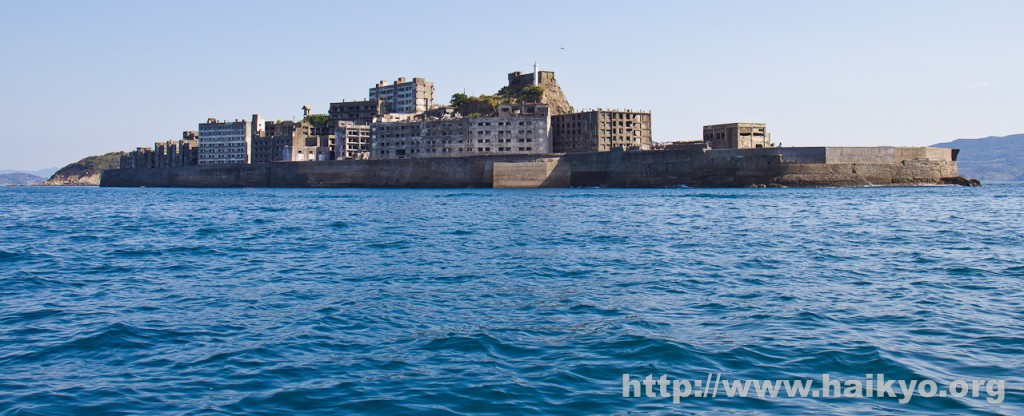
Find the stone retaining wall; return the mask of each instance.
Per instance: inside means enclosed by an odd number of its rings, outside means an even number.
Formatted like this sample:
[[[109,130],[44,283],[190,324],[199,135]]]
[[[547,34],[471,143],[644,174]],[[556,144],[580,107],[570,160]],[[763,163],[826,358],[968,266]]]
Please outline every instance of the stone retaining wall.
[[[386,160],[363,160],[191,166],[179,168],[119,169],[104,171],[100,186],[201,187],[488,187],[665,187],[678,185],[712,187],[770,186],[847,186],[937,184],[958,176],[955,153],[949,149],[915,148],[821,148],[782,148],[731,150],[683,150],[632,152],[615,151],[542,155],[488,156]]]

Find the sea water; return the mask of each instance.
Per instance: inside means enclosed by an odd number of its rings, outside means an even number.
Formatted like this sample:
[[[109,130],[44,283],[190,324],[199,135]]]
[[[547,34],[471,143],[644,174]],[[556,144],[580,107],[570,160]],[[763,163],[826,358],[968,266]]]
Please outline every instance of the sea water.
[[[951,187],[823,189],[426,189],[128,189],[24,187],[0,189],[0,413],[5,414],[500,414],[651,414],[711,411],[737,414],[1024,413],[1024,184],[993,184],[977,188]],[[995,405],[982,397],[917,397],[905,404],[894,398],[703,398],[624,397],[624,376],[704,380],[709,374],[728,379],[864,379],[868,374],[907,380],[999,379],[1005,382],[1005,398]]]

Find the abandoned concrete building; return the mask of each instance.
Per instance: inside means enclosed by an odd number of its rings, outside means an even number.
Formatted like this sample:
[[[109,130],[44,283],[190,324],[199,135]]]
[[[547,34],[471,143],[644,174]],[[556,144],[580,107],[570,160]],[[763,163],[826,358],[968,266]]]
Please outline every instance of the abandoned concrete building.
[[[731,123],[727,124],[709,125],[703,127],[703,131],[704,141],[709,145],[711,149],[732,149],[763,148],[772,147],[771,137],[766,128],[766,124],[762,123]]]
[[[154,167],[158,168],[165,167],[171,167],[190,166],[198,164],[198,137],[188,138],[188,134],[197,132],[184,132],[183,138],[178,140],[169,140],[165,142],[158,142],[154,144]]]
[[[557,153],[599,151],[608,151],[618,148],[624,150],[652,150],[651,116],[650,112],[629,111],[599,109],[584,112],[565,114],[551,117],[554,142],[553,151]]]
[[[119,164],[120,168],[154,168],[153,153],[154,153],[152,148],[138,147],[136,149],[126,153],[120,157]]]
[[[335,159],[339,160],[362,159],[369,159],[371,132],[371,126],[367,124],[359,124],[349,121],[332,121],[331,125],[333,132],[335,144],[334,149]]]
[[[306,121],[297,122],[289,121],[266,122],[266,128],[264,133],[253,138],[252,153],[252,163],[266,163],[278,161],[305,161],[328,160],[332,159],[332,149],[334,145],[334,137],[330,129],[326,126],[318,126]]]
[[[421,113],[431,108],[434,103],[434,84],[423,78],[415,78],[411,81],[407,81],[404,77],[400,77],[392,84],[382,80],[376,86],[369,89],[369,101],[381,100],[386,102],[387,112],[396,113]]]
[[[181,139],[154,143],[153,148],[138,148],[121,156],[120,161],[120,168],[159,168],[190,166],[198,164],[198,131],[184,131]]]
[[[467,111],[473,117],[462,117],[463,108],[434,105],[434,84],[423,78],[398,78],[393,84],[382,80],[369,90],[369,98],[364,100],[332,102],[326,115],[314,115],[310,106],[303,106],[303,121],[265,121],[256,113],[251,120],[222,121],[212,118],[178,142],[156,143],[153,148],[140,148],[122,157],[122,167],[153,167],[291,161],[415,158],[600,151],[652,149],[651,112],[600,109],[576,113],[570,105],[552,71],[540,71],[535,64],[533,73],[508,72],[508,83],[495,95],[481,99],[481,110]]]
[[[380,100],[365,100],[361,101],[346,101],[331,103],[329,107],[328,118],[330,122],[341,121],[346,121],[358,124],[369,124],[387,112],[387,105],[386,101]]]
[[[496,116],[437,120],[423,120],[399,122],[381,122],[372,124],[371,159],[391,159],[516,154],[543,154],[552,152],[551,119],[548,106],[543,104],[499,104]]]
[[[199,152],[198,157],[198,164],[203,165],[229,163],[252,163],[251,150],[252,137],[262,134],[264,127],[263,119],[258,115],[253,115],[252,120],[219,121],[214,118],[208,119],[206,123],[199,124],[198,135]]]

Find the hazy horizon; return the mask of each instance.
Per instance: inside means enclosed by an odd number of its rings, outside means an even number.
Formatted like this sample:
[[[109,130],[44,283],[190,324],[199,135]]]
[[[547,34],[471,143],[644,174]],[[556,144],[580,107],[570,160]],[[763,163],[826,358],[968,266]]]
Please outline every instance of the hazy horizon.
[[[362,99],[377,81],[422,76],[435,83],[435,101],[445,104],[454,92],[493,93],[506,84],[507,72],[530,71],[535,60],[542,70],[552,70],[574,108],[625,108],[651,110],[654,141],[698,140],[703,125],[739,121],[766,122],[775,142],[788,146],[843,145],[928,145],[952,140],[1024,133],[1024,56],[1024,29],[1019,25],[1024,3],[1009,1],[932,1],[822,3],[801,1],[688,3],[662,2],[566,4],[524,1],[508,4],[390,2],[388,6],[324,2],[217,2],[143,3],[110,1],[98,3],[11,3],[0,20],[0,47],[10,63],[0,69],[4,92],[0,107],[6,129],[0,139],[9,151],[0,152],[0,169],[31,170],[61,166],[91,155],[151,146],[155,141],[173,139],[208,118],[247,118],[257,113],[270,120],[300,118],[302,105],[311,105],[316,113],[325,113],[330,102]]]

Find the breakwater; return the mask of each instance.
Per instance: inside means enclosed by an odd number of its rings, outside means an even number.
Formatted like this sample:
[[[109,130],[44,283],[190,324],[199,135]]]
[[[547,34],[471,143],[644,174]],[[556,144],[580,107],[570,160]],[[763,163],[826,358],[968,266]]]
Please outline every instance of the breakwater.
[[[540,155],[520,155],[380,160],[297,162],[278,162],[262,164],[234,164],[148,169],[118,169],[103,171],[100,186],[121,187],[337,187],[485,188],[496,187],[665,187],[681,185],[699,187],[797,186],[811,187],[822,186],[921,185],[952,183],[960,181],[956,160],[958,150],[920,147],[807,147],[715,150],[678,150],[631,152],[618,151]]]

